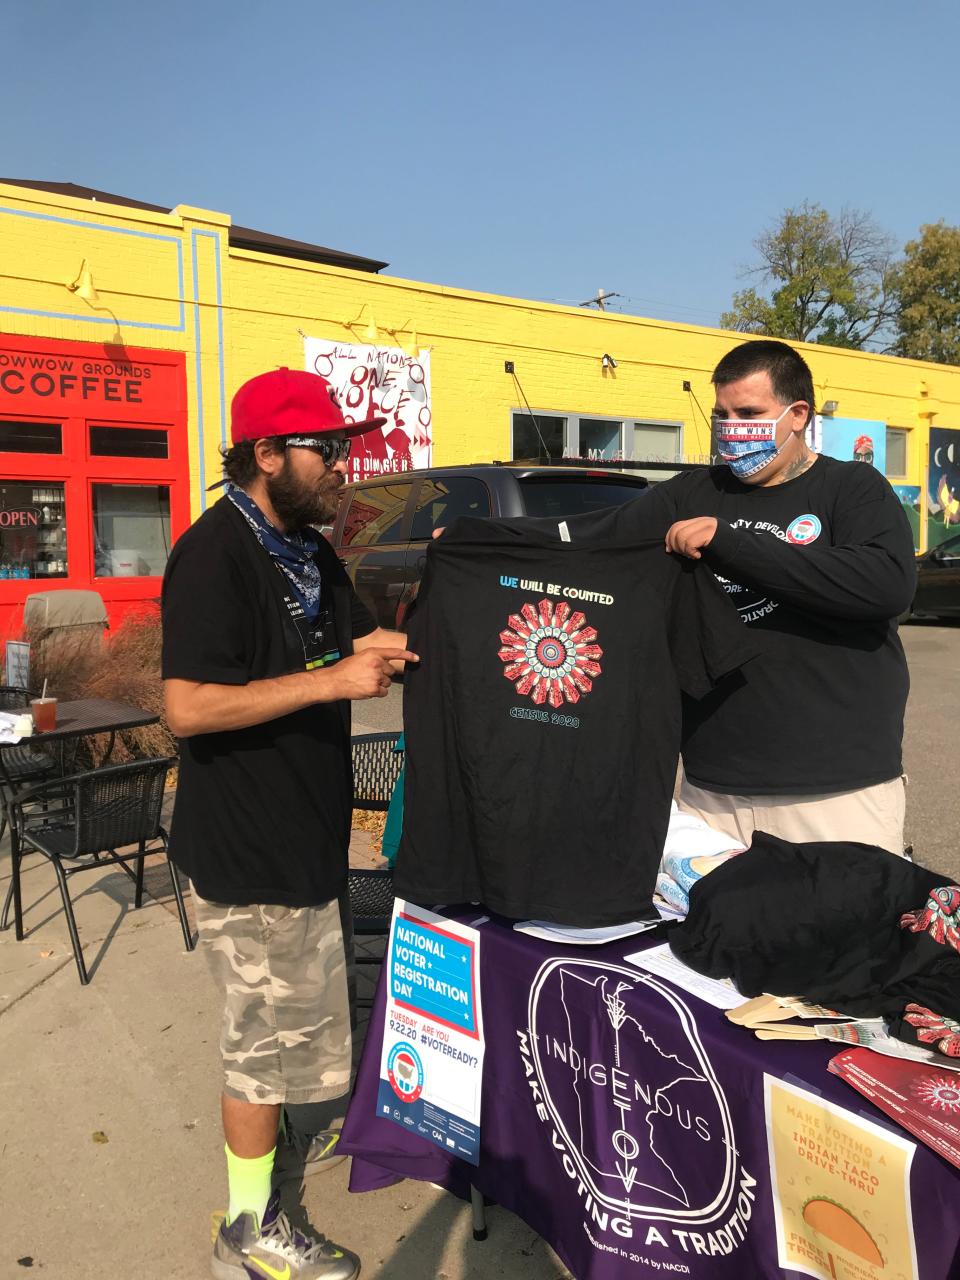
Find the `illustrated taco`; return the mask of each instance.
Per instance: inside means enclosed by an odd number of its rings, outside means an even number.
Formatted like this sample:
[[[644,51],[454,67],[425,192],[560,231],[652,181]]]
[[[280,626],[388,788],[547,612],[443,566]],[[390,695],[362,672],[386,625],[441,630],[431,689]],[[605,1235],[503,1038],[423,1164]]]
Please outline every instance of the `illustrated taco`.
[[[846,1251],[854,1254],[870,1264],[883,1268],[884,1260],[874,1240],[863,1226],[845,1208],[825,1197],[815,1197],[805,1203],[802,1212],[803,1219],[816,1233]]]

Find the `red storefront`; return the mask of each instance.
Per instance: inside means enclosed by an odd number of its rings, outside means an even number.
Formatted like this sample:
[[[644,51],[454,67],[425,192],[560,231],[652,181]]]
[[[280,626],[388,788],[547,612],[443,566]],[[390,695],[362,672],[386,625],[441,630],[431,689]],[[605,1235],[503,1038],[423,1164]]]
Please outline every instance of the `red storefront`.
[[[171,545],[190,522],[185,361],[183,353],[0,335],[0,637],[8,637],[20,627],[24,599],[33,592],[59,587],[94,589],[102,595],[113,623],[128,609],[158,600],[162,574]]]

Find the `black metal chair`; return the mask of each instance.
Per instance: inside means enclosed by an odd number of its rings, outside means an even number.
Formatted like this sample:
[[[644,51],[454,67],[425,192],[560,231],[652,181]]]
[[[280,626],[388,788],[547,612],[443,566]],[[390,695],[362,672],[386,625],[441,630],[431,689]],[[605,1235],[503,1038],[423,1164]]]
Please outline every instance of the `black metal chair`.
[[[404,752],[394,750],[401,731],[391,731],[354,736],[351,740],[351,748],[353,771],[353,808],[386,812],[398,777],[403,766]]]
[[[354,736],[351,741],[354,781],[353,808],[384,812],[388,809],[393,790],[403,765],[404,752],[394,750],[399,731]],[[348,892],[353,921],[354,938],[385,938],[389,932],[394,900],[392,869],[351,869],[348,873]],[[357,950],[356,963],[379,965],[382,959],[381,954],[371,955]],[[357,1002],[364,1006],[371,1002],[363,1000]]]
[[[45,779],[61,771],[58,759],[48,750],[32,740],[3,747],[0,751],[0,799],[3,809],[0,819],[0,838],[2,838],[7,822],[6,806],[22,787]],[[0,711],[23,712],[28,711],[32,695],[29,690],[16,686],[0,686]]]
[[[11,825],[12,887],[17,940],[24,938],[19,864],[26,854],[37,851],[52,864],[58,880],[79,977],[84,986],[89,981],[68,889],[68,879],[77,873],[116,863],[135,881],[135,909],[142,905],[144,860],[149,853],[167,852],[167,834],[159,823],[166,776],[176,758],[165,757],[119,764],[51,780],[18,795],[10,804]],[[172,887],[187,950],[194,946],[176,870],[168,858]],[[7,928],[9,900],[0,920],[0,928]],[[126,863],[136,861],[136,873]]]

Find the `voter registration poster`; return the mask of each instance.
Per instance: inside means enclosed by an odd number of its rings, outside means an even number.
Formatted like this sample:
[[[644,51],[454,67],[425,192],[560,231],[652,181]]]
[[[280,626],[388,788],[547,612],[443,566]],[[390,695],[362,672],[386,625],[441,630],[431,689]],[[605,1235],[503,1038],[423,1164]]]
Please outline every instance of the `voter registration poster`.
[[[484,1044],[479,983],[480,936],[478,931],[397,898],[384,962],[387,970],[387,994],[377,1113],[475,1165],[479,1162],[481,1087]]]

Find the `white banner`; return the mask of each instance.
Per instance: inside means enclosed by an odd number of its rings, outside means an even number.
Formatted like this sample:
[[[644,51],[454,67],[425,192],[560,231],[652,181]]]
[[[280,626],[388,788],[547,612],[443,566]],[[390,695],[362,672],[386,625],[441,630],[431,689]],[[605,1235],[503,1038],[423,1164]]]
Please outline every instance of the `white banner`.
[[[304,337],[305,369],[320,374],[336,389],[347,422],[359,422],[375,416],[386,416],[386,423],[355,438],[351,451],[349,478],[350,482],[374,475],[430,466],[432,455],[432,415],[429,350],[410,355],[400,348],[343,343],[323,338]]]

